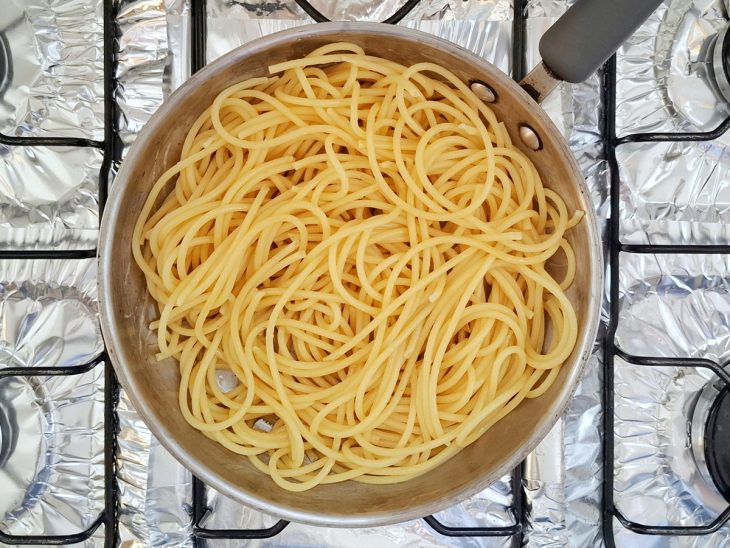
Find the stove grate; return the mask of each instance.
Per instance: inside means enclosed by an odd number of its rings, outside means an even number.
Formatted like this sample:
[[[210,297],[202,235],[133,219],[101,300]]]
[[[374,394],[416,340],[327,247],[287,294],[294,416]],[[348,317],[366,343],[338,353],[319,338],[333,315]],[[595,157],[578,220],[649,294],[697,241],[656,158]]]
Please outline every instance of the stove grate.
[[[609,323],[604,342],[604,433],[614,433],[614,359],[618,357],[633,364],[649,367],[665,366],[706,368],[714,372],[726,387],[730,387],[730,375],[716,362],[700,359],[664,358],[630,355],[618,348],[614,341],[619,315],[619,258],[621,253],[637,253],[730,254],[730,245],[629,245],[621,243],[619,229],[619,197],[620,182],[616,149],[625,143],[675,141],[704,141],[716,139],[730,129],[730,116],[712,131],[697,133],[640,133],[617,137],[616,132],[616,61],[614,56],[604,66],[602,76],[604,153],[610,167],[610,192],[611,210],[608,239],[610,298]],[[48,536],[15,536],[0,532],[0,543],[19,545],[65,545],[87,541],[103,524],[106,547],[118,545],[118,488],[115,465],[118,424],[116,413],[119,388],[111,365],[105,352],[91,362],[69,367],[45,368],[8,368],[0,370],[0,377],[51,375],[77,375],[98,367],[104,367],[105,389],[105,509],[86,530],[68,535]],[[0,136],[0,144],[7,146],[57,146],[98,148],[104,153],[99,185],[99,208],[101,217],[106,199],[111,175],[121,159],[122,145],[118,135],[118,109],[115,99],[118,31],[115,0],[104,0],[103,11],[104,39],[104,116],[105,128],[103,141],[73,138]],[[633,532],[654,535],[700,535],[715,532],[730,519],[730,506],[709,524],[691,527],[657,526],[636,523],[626,519],[615,505],[613,476],[614,436],[606,435],[603,448],[603,531],[607,546],[614,546],[614,518]],[[444,525],[431,515],[423,520],[438,533],[451,537],[511,537],[514,546],[522,545],[527,526],[525,493],[522,487],[522,465],[512,472],[514,524],[508,527],[488,527],[468,528]],[[207,529],[202,524],[208,511],[205,485],[194,477],[192,504],[193,541],[202,547],[207,539],[264,539],[274,537],[287,527],[289,522],[282,520],[265,529]],[[194,73],[206,63],[206,0],[191,0],[191,68]],[[527,0],[514,0],[513,35],[511,55],[513,76],[518,79],[525,74],[526,59],[525,38]],[[96,256],[96,249],[68,250],[0,250],[0,260],[62,259],[67,260],[89,259]],[[397,11],[383,22],[396,24],[417,6],[420,0],[406,0]],[[328,20],[306,0],[296,0],[297,4],[317,22]]]
[[[717,531],[730,520],[730,505],[710,523],[697,526],[663,526],[638,523],[626,518],[616,506],[614,498],[614,449],[615,445],[614,414],[614,362],[617,357],[631,364],[648,367],[680,367],[703,368],[713,372],[726,387],[730,387],[730,376],[721,364],[708,359],[637,356],[625,352],[616,344],[615,335],[618,327],[620,308],[620,254],[625,253],[652,254],[730,254],[730,244],[714,245],[682,245],[622,244],[620,233],[620,172],[616,151],[619,146],[634,142],[687,142],[708,141],[718,138],[730,128],[730,116],[713,130],[706,132],[648,133],[634,133],[619,138],[616,133],[616,57],[612,56],[602,70],[604,154],[609,166],[610,178],[610,211],[607,243],[609,267],[608,285],[610,289],[609,303],[609,321],[604,340],[603,435],[603,535],[607,546],[614,547],[614,518],[624,527],[638,534],[650,535],[683,536],[706,535]]]

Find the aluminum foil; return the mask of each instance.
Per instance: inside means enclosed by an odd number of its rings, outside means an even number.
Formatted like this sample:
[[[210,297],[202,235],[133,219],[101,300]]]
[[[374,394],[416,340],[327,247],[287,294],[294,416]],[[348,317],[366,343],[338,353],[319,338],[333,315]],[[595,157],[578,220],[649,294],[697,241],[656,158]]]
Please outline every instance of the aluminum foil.
[[[649,19],[619,51],[617,57],[617,130],[619,134],[637,133],[653,131],[705,131],[712,129],[730,113],[728,107],[715,91],[711,74],[711,53],[712,39],[719,30],[728,24],[728,15],[722,0],[666,0]]]
[[[94,260],[63,261],[6,260],[0,262],[0,367],[71,366],[84,364],[98,355],[103,349],[97,315],[96,264]]]
[[[120,114],[119,125],[119,134],[125,146],[125,151],[150,117],[162,103],[165,97],[189,76],[190,59],[189,34],[189,4],[183,0],[116,0],[119,56],[116,75],[118,83],[116,98]]]
[[[615,489],[616,504],[625,516],[636,522],[659,525],[697,525],[711,522],[728,505],[715,489],[700,478],[690,449],[688,429],[693,404],[699,392],[715,376],[705,369],[635,366],[617,359],[615,373]],[[723,363],[730,357],[730,296],[728,292],[730,260],[727,256],[636,255],[625,257],[622,264],[620,285],[621,311],[616,340],[619,347],[632,354],[674,357],[703,357]],[[714,535],[673,540],[672,546],[720,546],[730,541],[730,527],[726,526]],[[619,525],[615,527],[617,545],[624,546],[664,546],[662,539],[638,538]]]
[[[700,475],[690,447],[689,423],[698,394],[714,376],[703,369],[634,366],[617,358],[615,366],[615,500],[617,508],[635,522],[657,525],[696,525],[710,522],[728,505]],[[727,13],[720,1],[667,1],[618,54],[617,127],[620,134],[662,131],[683,132],[712,130],[730,111],[725,103],[718,100],[708,76],[708,49],[717,30],[728,24]],[[616,340],[623,350],[637,355],[706,357],[724,363],[730,356],[730,299],[727,286],[728,258],[724,256],[669,255],[663,256],[622,256],[620,285],[621,311]],[[726,243],[730,192],[726,135],[715,141],[701,142],[626,144],[617,149],[621,181],[621,239],[626,243],[691,244]],[[617,546],[725,546],[730,538],[730,529],[726,526],[713,535],[690,537],[655,537],[632,534],[616,521],[613,528]]]
[[[0,531],[16,535],[41,534],[45,535],[77,533],[88,528],[104,509],[104,365],[100,364],[86,373],[69,376],[45,377],[5,377],[0,382]],[[92,260],[79,261],[0,261],[0,367],[39,367],[79,365],[94,358],[102,349],[96,310],[96,263]]]
[[[617,154],[621,167],[622,188],[621,193],[622,240],[628,243],[681,244],[715,244],[726,243],[730,238],[730,188],[726,175],[730,166],[730,156],[725,145],[716,141],[698,142],[626,144],[618,148]]]
[[[423,0],[405,17],[406,21],[430,19],[435,20],[507,20],[512,18],[512,2],[500,0]],[[292,0],[278,0],[274,1],[258,0],[247,1],[237,0],[210,0],[208,4],[208,14],[210,19],[227,18],[269,20],[298,20],[308,23],[312,21],[300,7]],[[351,0],[335,2],[324,0],[314,0],[309,3],[330,20],[383,21],[400,7],[401,3],[389,2],[379,2],[371,0]],[[540,4],[543,0],[536,0],[535,4]]]
[[[695,400],[712,375],[701,369],[638,367],[617,359],[615,365],[615,501],[618,509],[635,522],[658,525],[695,525],[712,521],[727,504],[701,477],[691,451],[688,426]],[[667,2],[618,54],[617,127],[621,134],[655,131],[708,131],[726,115],[726,106],[715,99],[706,79],[707,63],[701,63],[708,41],[720,26],[727,23],[726,14],[718,2]],[[728,325],[727,256],[625,256],[620,267],[621,314],[616,340],[621,348],[636,355],[705,357],[723,362],[728,357]],[[655,143],[622,145],[617,151],[621,180],[621,239],[628,243],[726,243],[727,204],[730,196],[727,186],[726,137],[706,143]],[[730,537],[728,526],[713,535],[692,537],[663,537],[636,535],[614,521],[614,535],[618,546],[722,546]]]
[[[424,0],[402,25],[424,31],[459,44],[493,63],[504,71],[509,72],[511,48],[511,22],[512,12],[509,2],[494,0],[483,2],[451,2],[437,1],[429,2]],[[300,10],[293,0],[287,2],[243,4],[226,0],[209,2],[207,53],[209,62],[235,48],[252,40],[272,33],[313,22],[304,14],[300,17],[294,17]],[[336,19],[371,20],[383,20],[380,10],[393,7],[387,2],[380,3],[366,0],[353,3],[353,11],[342,9],[350,4],[345,2],[329,3],[330,9],[321,12]],[[364,6],[378,6],[377,10],[369,11],[370,17],[362,17]],[[336,18],[331,12],[338,5],[340,15]],[[435,19],[439,14],[445,17]]]
[[[119,529],[120,545],[129,548],[151,546],[157,547],[182,546],[192,546],[191,533],[191,496],[192,490],[190,473],[171,456],[151,433],[134,409],[125,393],[122,389],[117,410],[119,421],[117,469],[118,484],[120,488],[119,515]]]
[[[51,6],[18,1],[0,15],[0,24],[19,55],[11,86],[0,91],[0,118],[5,133],[102,137],[100,1],[56,0]],[[639,368],[616,363],[616,503],[629,517],[687,524],[706,520],[709,505],[692,480],[689,455],[680,443],[682,412],[707,378],[702,372]],[[724,106],[709,102],[702,55],[705,41],[727,16],[717,2],[676,0],[658,11],[618,55],[617,124],[620,132],[709,129]],[[625,242],[727,242],[727,161],[723,138],[714,144],[626,145],[619,148],[622,183],[622,236]],[[617,340],[626,350],[640,354],[696,355],[726,358],[726,259],[681,256],[670,260],[643,256],[622,264],[622,315]],[[536,546],[600,545],[601,352],[597,346],[582,383],[563,418],[525,464],[524,486],[529,504],[527,543]],[[94,261],[65,262],[0,262],[3,329],[0,350],[4,365],[72,364],[93,357],[101,348],[96,319]],[[0,241],[11,247],[86,245],[96,239],[96,193],[100,157],[97,151],[33,148],[0,149]],[[182,0],[116,0],[119,55],[117,96],[122,140],[128,146],[166,96],[189,75],[189,6]],[[118,409],[120,430],[117,456],[120,542],[125,546],[191,546],[190,474],[158,444],[122,392]],[[22,444],[28,461],[43,442],[86,458],[72,462],[94,470],[65,474],[62,481],[80,483],[63,501],[39,496],[35,515],[7,523],[7,527],[42,527],[46,534],[64,520],[78,529],[94,518],[103,498],[101,445],[88,441],[99,436],[104,393],[100,367],[50,396],[55,378],[41,383],[56,407],[80,411],[65,422],[42,421],[36,387],[19,384],[6,387],[2,402],[36,398],[20,420],[29,439],[38,439],[49,425],[72,424],[72,429]],[[508,0],[423,0],[403,24],[453,40],[509,71],[512,7]],[[607,172],[602,157],[598,79],[561,88],[543,105],[569,141],[587,179],[599,217],[607,218]],[[208,0],[208,56],[211,60],[250,39],[309,21],[293,0],[262,1]],[[247,543],[252,545],[499,546],[507,539],[443,538],[420,520],[392,527],[357,530],[325,529],[292,524],[273,539]],[[478,496],[437,516],[445,524],[454,526],[511,525],[513,487],[506,478]],[[209,528],[268,527],[277,519],[243,507],[209,490],[210,511],[202,524]],[[566,0],[531,0],[527,9],[528,67],[537,63],[537,39],[570,2]],[[362,0],[327,2],[313,2],[328,18],[381,20],[395,10],[393,3]],[[632,535],[618,524],[615,535],[619,546],[719,546],[728,533],[680,541]],[[34,481],[25,466],[13,485],[28,485]],[[100,529],[86,545],[98,545],[104,530]],[[84,432],[80,416],[91,417]]]
[[[0,15],[0,41],[4,54],[0,56],[0,132],[12,136],[103,138],[103,0],[58,0],[51,3],[34,0],[14,0],[4,3]],[[98,235],[98,180],[101,164],[101,153],[95,149],[0,146],[0,247],[14,249],[43,248],[94,248]]]
[[[6,249],[51,248],[60,249],[77,248],[94,249],[98,236],[98,185],[102,156],[99,150],[91,148],[47,147],[11,147],[0,145],[0,242],[0,246]]]
[[[730,24],[721,0],[673,0],[665,2],[619,53],[617,81],[617,131],[621,134],[669,131],[674,132],[711,131],[730,114],[730,108],[714,88],[711,66],[713,40],[719,29]],[[730,219],[730,188],[724,175],[730,165],[726,149],[730,142],[728,134],[715,141],[696,143],[653,143],[621,146],[618,151],[623,185],[621,202],[622,240],[628,243],[720,244],[728,241],[728,223]]]
[[[13,0],[4,3],[0,14],[0,34],[10,52],[9,64],[0,65],[0,72],[3,76],[0,88],[0,131],[8,135],[55,137],[80,137],[99,140],[103,139],[103,37],[102,0],[57,0],[53,2],[34,0]]]
[[[353,529],[325,528],[291,523],[281,533],[270,539],[250,542],[247,546],[272,547],[294,546],[319,547],[362,546],[376,546],[384,548],[417,547],[487,547],[510,546],[510,538],[462,538],[446,537],[437,533],[421,519],[386,527]],[[505,526],[514,523],[514,517],[511,511],[512,499],[511,478],[505,477],[475,497],[434,516],[444,525],[463,527]],[[208,500],[210,511],[202,525],[207,528],[216,529],[234,528],[261,529],[270,527],[277,522],[276,518],[244,506],[208,488]],[[214,548],[240,546],[240,541],[226,540],[213,543]]]
[[[575,0],[527,0],[527,14],[528,18],[556,18],[563,14],[565,11]]]

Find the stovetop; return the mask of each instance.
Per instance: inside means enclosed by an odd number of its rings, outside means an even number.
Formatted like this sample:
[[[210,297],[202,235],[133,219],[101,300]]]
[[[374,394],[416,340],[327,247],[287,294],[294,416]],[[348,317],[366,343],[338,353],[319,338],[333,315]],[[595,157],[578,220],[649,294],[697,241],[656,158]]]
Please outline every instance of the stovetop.
[[[176,462],[150,433],[119,386],[105,353],[98,323],[95,250],[100,217],[118,165],[143,125],[170,92],[207,62],[248,41],[293,26],[329,19],[375,20],[410,26],[442,36],[475,52],[518,79],[538,62],[538,38],[571,2],[567,0],[310,0],[13,0],[0,11],[0,542],[8,545],[81,544],[88,546],[577,546],[726,546],[730,541],[730,377],[730,185],[730,62],[730,8],[724,0],[667,0],[604,67],[583,85],[562,85],[543,105],[569,142],[587,180],[603,231],[607,270],[601,331],[583,381],[565,414],[541,445],[512,473],[472,499],[436,515],[394,526],[368,529],[330,529],[291,524],[240,505],[206,487]]]

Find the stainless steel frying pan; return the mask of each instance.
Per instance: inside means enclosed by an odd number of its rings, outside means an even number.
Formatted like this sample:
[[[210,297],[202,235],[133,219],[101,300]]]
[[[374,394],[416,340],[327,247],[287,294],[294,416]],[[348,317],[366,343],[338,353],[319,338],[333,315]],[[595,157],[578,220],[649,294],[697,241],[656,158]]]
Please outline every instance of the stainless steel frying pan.
[[[591,351],[597,328],[602,288],[602,264],[600,238],[585,182],[563,137],[537,103],[562,79],[577,82],[587,78],[643,21],[661,0],[580,0],[541,40],[542,63],[519,85],[488,62],[451,43],[417,31],[376,23],[325,23],[290,29],[249,43],[212,63],[180,87],[149,121],[125,159],[111,191],[102,225],[99,253],[101,322],[110,357],[120,380],[140,414],[167,449],[205,483],[247,505],[290,520],[330,526],[372,526],[398,522],[431,514],[479,492],[518,464],[548,432],[568,403]],[[318,46],[336,41],[359,43],[369,53],[408,65],[428,60],[447,67],[466,82],[470,82],[508,128],[514,142],[533,161],[547,186],[561,194],[570,209],[584,209],[587,217],[569,233],[579,268],[569,295],[578,315],[578,344],[549,391],[540,398],[526,401],[475,442],[443,465],[418,478],[397,485],[369,485],[353,482],[320,486],[303,493],[287,492],[277,487],[269,477],[253,468],[245,458],[235,455],[189,426],[177,407],[179,369],[173,361],[155,362],[156,339],[147,327],[156,312],[143,277],[133,261],[130,248],[135,220],[155,179],[178,159],[184,137],[197,116],[229,85],[254,76],[265,75],[270,64],[304,56]]]

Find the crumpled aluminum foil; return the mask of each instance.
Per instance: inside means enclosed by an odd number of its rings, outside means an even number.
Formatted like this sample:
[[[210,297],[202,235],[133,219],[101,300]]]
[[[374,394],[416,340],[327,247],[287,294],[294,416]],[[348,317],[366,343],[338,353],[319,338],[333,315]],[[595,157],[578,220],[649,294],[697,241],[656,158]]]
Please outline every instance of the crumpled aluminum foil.
[[[728,16],[722,0],[666,0],[619,51],[617,57],[617,131],[619,135],[653,131],[705,131],[712,129],[730,113],[730,107],[715,92],[709,72],[711,68],[711,38],[728,23]]]
[[[97,315],[96,261],[90,259],[74,261],[10,260],[0,261],[0,367],[74,366],[84,364],[98,355],[103,349]]]
[[[487,59],[505,71],[509,71],[510,56],[512,11],[509,2],[497,0],[461,2],[431,1],[424,0],[407,17],[403,25],[436,35],[459,44]],[[209,2],[207,53],[209,62],[233,49],[254,39],[279,31],[312,22],[293,1],[271,3],[251,4],[220,0]],[[379,13],[393,8],[389,2],[374,2],[370,0],[361,0],[354,2],[321,2],[317,7],[322,9],[322,13],[333,19],[382,20],[388,16]]]
[[[190,513],[192,488],[190,473],[176,461],[150,432],[133,407],[126,394],[122,389],[117,410],[119,425],[117,459],[117,475],[120,488],[119,515],[119,533],[120,545],[128,548],[152,546],[192,546]]]
[[[14,0],[4,3],[0,15],[0,33],[9,47],[11,63],[9,67],[0,66],[3,84],[0,88],[0,131],[8,135],[54,137],[78,137],[101,140],[104,132],[103,75],[103,0],[59,0],[52,2],[33,0]]]
[[[497,0],[422,0],[405,17],[405,21],[422,20],[507,20],[512,18],[512,7],[510,2]],[[306,23],[312,22],[304,11],[292,0],[262,1],[245,2],[240,0],[211,0],[208,4],[208,14],[210,19],[225,18],[259,20],[263,23],[268,20],[300,20]],[[350,0],[330,3],[326,0],[312,0],[311,5],[328,18],[332,20],[381,21],[394,14],[402,3],[386,2],[378,2],[371,0]],[[545,0],[535,0],[535,4],[542,4]]]
[[[0,55],[0,132],[10,136],[61,137],[76,137],[99,140],[103,138],[103,0],[59,0],[52,3],[29,0],[4,1],[0,16],[0,41],[9,55]],[[98,235],[98,179],[101,166],[101,153],[97,149],[32,147],[8,147],[0,144],[0,247],[12,249],[47,248],[94,248]]]
[[[3,495],[0,505],[0,529],[5,533],[19,535],[56,535],[82,531],[90,526],[104,508],[103,445],[103,365],[89,372],[73,377],[11,377],[0,380],[0,406],[9,418],[2,435],[2,443],[15,445],[7,448],[9,458],[0,469],[0,485]]]
[[[104,365],[100,364],[80,375],[45,377],[7,377],[0,380],[0,527],[4,533],[19,535],[40,534],[45,535],[77,533],[88,528],[104,509]],[[96,262],[92,260],[78,261],[0,261],[0,368],[11,367],[71,366],[83,364],[98,355],[102,349],[96,306]],[[87,545],[101,538],[102,530]]]
[[[617,60],[617,130],[620,135],[631,133],[709,131],[719,125],[730,113],[730,108],[714,89],[711,74],[712,37],[730,21],[721,0],[670,0],[659,8],[619,53]],[[730,135],[726,134],[714,142],[653,143],[622,145],[618,150],[623,184],[621,204],[622,238],[626,243],[682,244],[719,244],[728,242],[730,214],[730,188],[724,178],[730,166],[727,148],[730,143]]]
[[[619,147],[617,153],[620,164],[623,183],[620,214],[622,219],[622,239],[627,243],[677,244],[722,244],[730,240],[730,187],[727,183],[727,173],[730,168],[730,156],[725,145],[715,141],[696,143],[688,142],[627,144]]]
[[[709,523],[728,505],[701,477],[691,452],[688,421],[699,393],[715,376],[703,369],[635,366],[617,358],[615,366],[615,496],[617,508],[635,522],[658,525],[693,525]],[[714,33],[729,22],[723,3],[710,0],[680,1],[667,1],[618,54],[617,127],[620,134],[660,131],[709,131],[730,113],[729,107],[717,98],[707,77],[707,55]],[[722,363],[730,357],[730,299],[727,288],[728,259],[724,256],[664,255],[654,256],[622,256],[620,288],[621,314],[616,339],[618,345],[631,354],[656,356],[705,357]],[[715,141],[701,142],[626,144],[617,149],[621,178],[621,238],[628,243],[681,244],[727,243],[730,196],[726,147],[730,141],[727,134]],[[635,535],[615,521],[614,530],[617,546],[722,546],[730,539],[730,526],[708,536],[666,538]]]
[[[119,136],[127,149],[149,118],[163,102],[164,98],[189,77],[190,58],[189,35],[189,4],[183,0],[117,0],[117,23],[119,31],[118,46],[119,50],[116,76],[118,83],[116,98],[120,113]]]
[[[98,237],[98,184],[103,154],[97,149],[61,147],[16,147],[0,145],[0,247],[7,249],[51,248],[58,249],[94,249]]]
[[[353,529],[325,528],[292,523],[273,538],[259,541],[250,541],[247,546],[273,547],[292,546],[330,547],[351,546],[376,546],[384,548],[399,548],[404,546],[423,547],[506,547],[511,545],[510,538],[454,538],[440,535],[422,520],[415,520],[387,527]],[[465,502],[435,515],[440,522],[448,526],[474,527],[485,526],[503,526],[515,523],[510,509],[512,502],[512,491],[510,477],[505,477],[480,494]],[[202,524],[205,528],[216,529],[233,528],[258,529],[269,528],[277,522],[276,518],[246,507],[208,488],[208,501],[211,511]],[[215,541],[216,548],[241,546],[240,541],[232,540]]]
[[[616,504],[625,516],[637,522],[659,525],[696,525],[710,523],[727,505],[717,491],[700,478],[688,442],[688,423],[694,402],[707,381],[714,381],[714,375],[705,369],[666,367],[639,367],[617,359],[615,378],[615,415],[616,419],[615,454],[615,476]],[[621,309],[616,341],[619,347],[632,354],[674,357],[704,357],[724,364],[730,357],[730,296],[728,292],[730,260],[727,256],[636,255],[625,257],[622,265],[620,285]],[[730,526],[726,525],[714,535],[673,540],[672,546],[721,546],[730,539]],[[639,537],[617,524],[615,528],[617,546],[665,546],[650,537]]]

